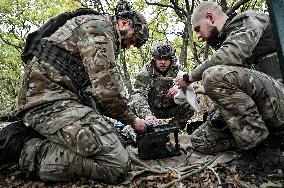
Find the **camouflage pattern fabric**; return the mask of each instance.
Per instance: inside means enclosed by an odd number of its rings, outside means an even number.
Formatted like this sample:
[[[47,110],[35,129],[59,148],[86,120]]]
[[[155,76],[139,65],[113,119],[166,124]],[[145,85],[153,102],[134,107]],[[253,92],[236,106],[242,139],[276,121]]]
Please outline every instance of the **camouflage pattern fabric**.
[[[220,131],[216,134],[217,128],[213,132],[211,128],[200,128],[192,134],[192,144],[196,149],[212,151],[212,153],[225,150],[223,149],[230,149],[236,148],[233,141],[227,141],[233,137],[239,148],[247,150],[254,147],[263,141],[267,137],[269,133],[281,134],[284,130],[284,85],[265,74],[254,70],[233,66],[220,65],[209,68],[203,73],[203,80],[206,93],[219,107],[230,131],[230,134],[225,134]],[[218,146],[221,142],[223,147]],[[227,143],[223,143],[226,139]]]
[[[77,179],[81,177],[89,179],[97,180],[108,183],[117,183],[120,177],[128,173],[130,162],[127,151],[123,147],[114,131],[113,124],[109,122],[94,109],[84,106],[75,101],[65,101],[59,101],[47,106],[37,107],[25,114],[24,121],[26,124],[44,135],[48,140],[33,139],[26,143],[20,157],[20,167],[25,170],[29,171],[30,174],[35,174],[39,176],[41,180],[48,181],[69,181],[73,179]]]
[[[225,65],[249,67],[253,64],[257,64],[258,59],[266,55],[277,51],[276,42],[273,37],[271,25],[269,21],[269,16],[265,14],[252,11],[247,11],[238,16],[237,16],[230,21],[225,24],[220,34],[223,34],[227,35],[226,39],[218,50],[214,52],[212,56],[203,63],[197,66],[192,72],[193,79],[196,81],[200,80],[204,71],[208,68],[217,65]]]
[[[168,57],[172,59],[170,60],[174,63],[176,63],[177,59],[175,55],[175,49],[169,41],[161,40],[159,41],[155,41],[152,45],[151,50],[151,54],[154,58],[155,59],[167,58]]]
[[[101,111],[95,108],[90,108],[83,105],[80,100],[79,94],[72,81],[68,76],[62,74],[48,63],[47,63],[35,57],[27,64],[22,85],[19,95],[18,115],[21,115],[25,124],[32,127],[48,139],[45,141],[37,141],[32,145],[26,144],[22,152],[20,160],[20,166],[30,172],[38,174],[41,179],[49,181],[66,181],[74,177],[83,177],[103,181],[107,183],[115,183],[121,175],[127,173],[129,165],[128,154],[123,147],[115,134],[111,123],[106,121]],[[101,15],[82,15],[69,20],[47,39],[60,47],[81,58],[91,81],[91,85],[83,92],[87,92],[96,97],[109,116],[130,125],[136,116],[130,111],[127,105],[126,96],[122,81],[116,67],[115,60],[115,52],[119,48],[117,45],[119,41],[112,17]]]
[[[144,118],[150,115],[154,115],[158,118],[173,118],[174,123],[179,123],[184,124],[193,116],[194,112],[188,103],[181,105],[176,104],[173,99],[167,97],[166,95],[168,90],[174,85],[173,80],[176,76],[179,70],[179,69],[175,64],[171,65],[167,73],[165,74],[161,73],[156,69],[154,60],[145,65],[140,73],[136,78],[134,86],[136,90],[133,93],[130,100],[131,100],[130,106],[134,109],[133,110],[139,117]]]
[[[208,155],[220,152],[227,151],[233,151],[238,149],[239,148],[233,136],[228,127],[218,128],[214,126],[209,122],[211,121],[207,121],[204,123],[199,127],[190,135],[190,139],[195,150],[204,154],[208,154]]]
[[[248,68],[254,63],[257,64],[260,57],[266,54],[272,53],[276,51],[275,41],[273,37],[268,15],[252,11],[248,11],[238,16],[224,26],[221,32],[227,34],[227,37],[220,48],[207,60],[192,71],[192,76],[195,81],[202,79],[206,93],[219,107],[230,131],[229,135],[219,131],[213,127],[213,132],[211,127],[200,128],[191,135],[193,147],[202,152],[210,152],[214,153],[219,151],[228,150],[236,148],[233,141],[228,141],[230,137],[234,139],[240,149],[249,149],[256,146],[264,140],[269,133],[276,133],[284,130],[284,86],[273,78],[263,73]],[[223,142],[225,140],[231,143],[230,144]],[[221,143],[222,147],[217,145]]]
[[[131,123],[136,116],[128,110],[125,91],[123,87],[123,83],[115,65],[115,51],[118,49],[116,45],[118,40],[111,17],[100,15],[82,15],[74,18],[68,21],[47,39],[50,41],[73,54],[81,57],[92,84],[90,91],[98,100],[110,117],[117,119],[125,123]],[[59,100],[75,99],[79,101],[78,92],[69,77],[65,75],[61,75],[59,71],[54,68],[48,63],[41,61],[34,57],[26,68],[23,81],[22,87],[19,94],[19,113],[29,109],[35,106]]]

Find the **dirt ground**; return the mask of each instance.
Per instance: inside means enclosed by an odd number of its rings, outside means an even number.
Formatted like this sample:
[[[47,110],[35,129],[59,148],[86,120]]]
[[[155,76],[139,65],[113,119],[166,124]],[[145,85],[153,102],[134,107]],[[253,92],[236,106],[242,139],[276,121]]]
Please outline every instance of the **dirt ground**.
[[[81,179],[76,181],[64,183],[52,183],[44,182],[36,180],[31,180],[25,179],[23,174],[19,171],[18,166],[14,165],[15,166],[6,167],[4,166],[0,168],[0,187],[15,188],[21,187],[22,188],[46,188],[44,187],[53,188],[77,188],[98,187],[96,188],[113,187],[121,188],[128,187],[142,188],[151,187],[161,187],[172,181],[176,181],[178,177],[177,174],[172,171],[163,176],[154,176],[150,174],[145,174],[135,178],[130,184],[126,185],[110,185],[104,184],[90,180]],[[247,175],[240,172],[232,172],[229,168],[219,165],[214,168],[215,172],[209,169],[204,169],[189,177],[179,183],[172,184],[172,187],[211,187],[215,188],[228,187],[243,187],[247,188],[260,187],[264,188],[269,187],[284,187],[284,177],[282,173],[263,174],[253,175]]]
[[[233,155],[232,153],[227,153],[217,157],[215,156],[208,156],[196,154],[190,150],[190,145],[189,136],[182,132],[179,137],[181,147],[186,151],[183,155],[168,158],[153,160],[140,160],[137,156],[137,151],[133,146],[126,147],[133,158],[130,158],[145,169],[142,174],[140,170],[139,172],[128,184],[112,185],[103,184],[92,180],[80,179],[75,181],[62,183],[56,183],[44,182],[25,178],[25,176],[19,169],[17,165],[9,166],[0,166],[0,188],[19,188],[17,187],[26,188],[65,188],[69,187],[73,188],[98,187],[96,188],[113,187],[121,188],[128,187],[140,188],[157,187],[211,187],[215,188],[228,187],[243,187],[248,188],[259,187],[263,188],[270,187],[284,187],[284,174],[280,169],[270,173],[261,173],[249,175],[239,171],[236,171],[233,166],[227,165],[227,162],[231,160]],[[183,181],[178,181],[179,178]],[[3,123],[1,127],[5,126]]]

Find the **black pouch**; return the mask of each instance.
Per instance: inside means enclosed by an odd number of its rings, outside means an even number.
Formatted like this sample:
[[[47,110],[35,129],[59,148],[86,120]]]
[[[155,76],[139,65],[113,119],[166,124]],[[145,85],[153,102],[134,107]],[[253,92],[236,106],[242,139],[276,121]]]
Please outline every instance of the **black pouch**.
[[[23,147],[26,141],[27,141],[32,138],[45,138],[31,128],[24,125],[24,124],[20,119],[19,121],[13,122],[1,129],[0,134],[0,165],[18,163],[19,158]]]

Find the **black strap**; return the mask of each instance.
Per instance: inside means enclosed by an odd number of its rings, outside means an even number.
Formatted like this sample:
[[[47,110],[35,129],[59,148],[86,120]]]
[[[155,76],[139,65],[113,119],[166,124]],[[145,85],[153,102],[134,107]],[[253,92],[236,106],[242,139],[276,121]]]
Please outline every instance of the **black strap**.
[[[44,39],[35,42],[35,44],[32,49],[29,50],[31,54],[35,56],[39,59],[44,61],[50,64],[62,74],[68,76],[73,82],[78,91],[80,91],[84,90],[87,86],[91,85],[91,83],[82,61],[80,57],[76,56],[65,50]]]

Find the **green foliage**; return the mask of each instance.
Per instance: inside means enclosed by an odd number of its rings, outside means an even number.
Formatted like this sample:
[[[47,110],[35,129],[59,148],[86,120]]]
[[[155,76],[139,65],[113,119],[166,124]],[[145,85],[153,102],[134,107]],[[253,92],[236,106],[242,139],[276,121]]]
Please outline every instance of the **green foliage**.
[[[81,5],[78,1],[70,0],[58,0],[54,1],[48,0],[43,1],[27,0],[20,0],[16,1],[8,0],[0,0],[0,17],[1,15],[0,24],[0,89],[1,87],[0,96],[0,114],[15,108],[19,86],[23,72],[23,68],[20,56],[27,34],[37,28],[51,17],[59,13],[72,10],[81,6]]]
[[[8,45],[1,43],[0,44],[0,89],[1,87],[0,94],[0,114],[5,113],[15,108],[17,93],[18,95],[19,84],[21,80],[22,70],[22,68],[19,57],[20,56],[19,52],[15,50],[16,49]]]

